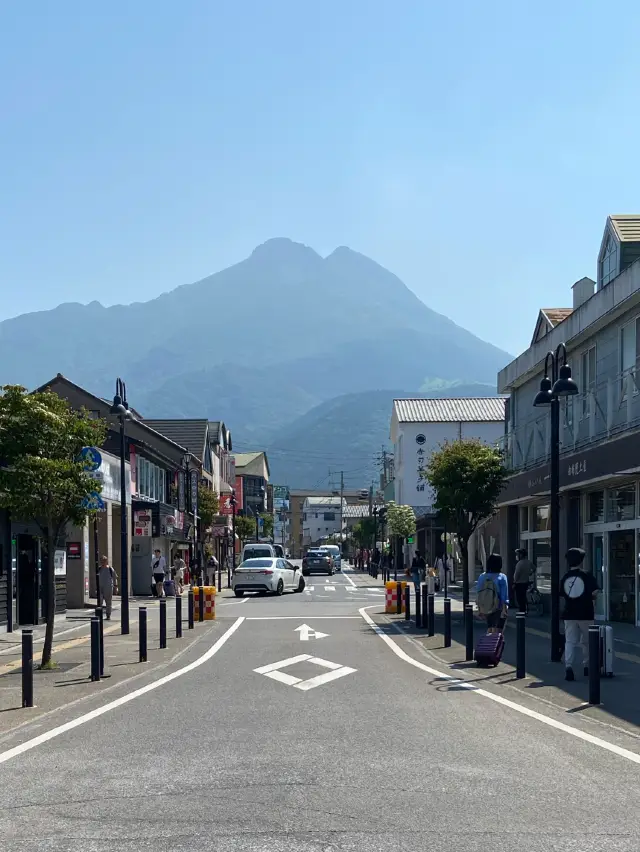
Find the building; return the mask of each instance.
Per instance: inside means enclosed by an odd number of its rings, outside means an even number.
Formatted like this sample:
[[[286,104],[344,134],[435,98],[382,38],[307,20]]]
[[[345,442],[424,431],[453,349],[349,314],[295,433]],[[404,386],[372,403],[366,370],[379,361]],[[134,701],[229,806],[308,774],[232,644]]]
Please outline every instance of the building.
[[[394,494],[396,504],[413,506],[417,521],[417,549],[424,553],[428,563],[433,564],[443,548],[442,539],[445,527],[439,520],[433,507],[434,494],[422,475],[432,454],[443,442],[476,438],[493,446],[503,438],[505,430],[505,398],[495,397],[394,399],[389,433],[394,447]],[[474,552],[470,567],[475,564],[475,543],[471,542]]]
[[[236,484],[236,499],[241,491],[242,511],[249,516],[254,516],[265,512],[267,508],[267,488],[269,481],[270,473],[267,455],[264,451],[240,453],[234,453]]]
[[[347,505],[346,500],[332,496],[311,496],[304,499],[303,512],[303,546],[319,545],[322,541],[332,536],[341,534],[344,507]]]
[[[597,618],[640,625],[640,591],[638,555],[640,540],[640,215],[608,216],[597,257],[597,282],[584,277],[573,285],[572,308],[540,311],[530,346],[498,374],[498,390],[508,395],[508,431],[504,441],[507,464],[512,471],[501,501],[501,528],[512,570],[514,547],[523,545],[538,568],[538,584],[543,592],[550,590],[550,539],[549,466],[550,420],[548,410],[532,406],[540,386],[547,354],[564,342],[568,361],[580,393],[561,401],[560,446],[560,554],[569,546],[582,545],[587,553],[587,566],[595,574],[602,592],[597,601]]]
[[[282,545],[282,547],[291,551],[291,523],[290,500],[289,490],[287,486],[277,486],[273,485],[273,500],[274,522],[273,537],[274,543]]]
[[[314,489],[290,489],[289,493],[290,535],[291,558],[301,558],[304,554],[304,540],[303,525],[304,505],[307,497],[323,497],[327,496],[326,492]],[[368,506],[368,490],[343,489],[342,496],[348,505],[362,504]],[[331,496],[339,498],[341,491],[337,489],[331,491]]]

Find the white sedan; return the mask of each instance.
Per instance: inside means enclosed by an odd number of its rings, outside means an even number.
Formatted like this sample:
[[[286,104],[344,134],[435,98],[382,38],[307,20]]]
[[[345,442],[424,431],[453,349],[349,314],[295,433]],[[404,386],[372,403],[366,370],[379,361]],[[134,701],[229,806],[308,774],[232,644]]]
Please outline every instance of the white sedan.
[[[236,597],[241,597],[247,592],[270,593],[281,595],[286,591],[302,592],[305,587],[305,581],[299,568],[283,558],[262,557],[250,559],[243,561],[233,574],[232,587]]]

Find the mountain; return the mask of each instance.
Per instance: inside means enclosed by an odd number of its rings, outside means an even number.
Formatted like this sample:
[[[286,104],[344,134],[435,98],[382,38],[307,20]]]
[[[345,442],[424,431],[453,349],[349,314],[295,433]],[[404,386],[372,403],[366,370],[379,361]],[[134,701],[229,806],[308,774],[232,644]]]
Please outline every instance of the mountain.
[[[237,441],[261,446],[278,437],[308,412],[336,397],[393,387],[418,388],[461,383],[495,383],[496,373],[511,357],[425,306],[395,275],[359,253],[342,246],[324,258],[308,247],[280,237],[258,246],[246,260],[194,283],[183,285],[148,302],[104,307],[99,302],[63,304],[53,310],[27,314],[0,323],[0,381],[36,387],[59,372],[100,395],[112,395],[116,376],[126,379],[130,403],[150,417],[174,416],[223,418]]]
[[[409,397],[447,397],[454,396],[471,397],[492,396],[496,395],[495,386],[476,384],[439,389],[426,394],[403,390],[370,391],[340,396],[312,409],[275,434],[267,446],[272,479],[276,483],[294,483],[297,488],[320,488],[329,481],[329,470],[333,471],[332,482],[339,480],[339,472],[343,469],[347,488],[379,481],[380,469],[378,462],[383,446],[388,446],[391,415],[393,399]]]

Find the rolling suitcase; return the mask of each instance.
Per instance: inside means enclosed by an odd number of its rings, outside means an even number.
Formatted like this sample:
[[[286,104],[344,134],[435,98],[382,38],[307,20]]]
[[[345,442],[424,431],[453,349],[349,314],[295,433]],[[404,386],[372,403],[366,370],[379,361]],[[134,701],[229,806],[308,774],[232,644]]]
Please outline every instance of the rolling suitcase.
[[[488,633],[480,638],[475,649],[474,659],[479,667],[497,666],[501,659],[503,653],[505,641],[502,629],[498,633]]]
[[[604,677],[612,677],[614,673],[614,661],[613,630],[611,626],[607,625],[599,625],[600,639],[600,674]]]

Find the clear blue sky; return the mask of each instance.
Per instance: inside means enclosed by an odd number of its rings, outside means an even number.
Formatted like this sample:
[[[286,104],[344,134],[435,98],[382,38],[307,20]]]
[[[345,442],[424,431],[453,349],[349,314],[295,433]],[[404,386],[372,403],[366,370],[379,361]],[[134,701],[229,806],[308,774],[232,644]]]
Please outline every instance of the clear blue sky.
[[[270,236],[288,236],[326,253],[342,243],[368,255],[398,274],[428,305],[513,353],[527,346],[539,307],[569,305],[571,283],[586,274],[593,275],[606,214],[640,212],[640,172],[637,167],[640,3],[622,2],[492,0],[449,4],[424,0],[233,0],[143,0],[102,3],[79,0],[28,0],[0,5],[0,319],[70,301],[126,302],[144,300],[237,262]]]

